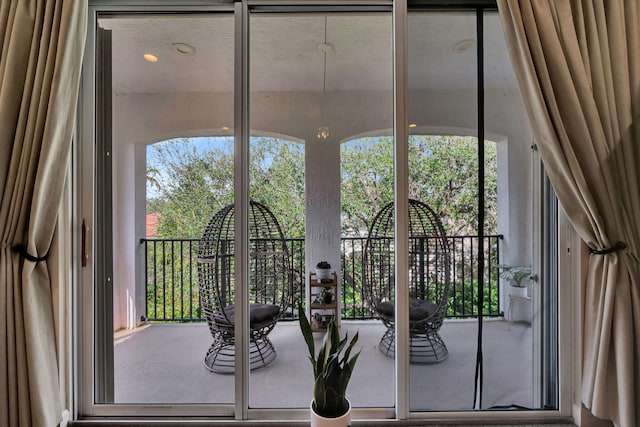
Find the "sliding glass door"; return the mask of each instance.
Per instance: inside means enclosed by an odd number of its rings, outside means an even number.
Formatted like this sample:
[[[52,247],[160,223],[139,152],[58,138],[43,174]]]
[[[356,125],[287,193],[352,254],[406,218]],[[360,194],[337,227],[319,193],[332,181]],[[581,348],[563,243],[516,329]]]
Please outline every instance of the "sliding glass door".
[[[197,416],[260,420],[306,420],[313,391],[313,372],[298,321],[301,312],[311,321],[318,350],[329,322],[336,323],[342,336],[359,334],[359,359],[347,391],[355,419],[469,416],[474,412],[558,409],[558,303],[553,223],[537,219],[554,200],[537,197],[539,161],[531,147],[532,137],[509,61],[497,10],[483,3],[464,5],[380,2],[271,3],[256,1],[185,6],[162,1],[142,8],[92,0],[92,25],[83,90],[82,180],[92,187],[83,192],[79,215],[87,219],[90,254],[78,291],[83,368],[82,412],[88,415]],[[320,261],[330,264],[331,278],[323,283],[315,272]],[[523,280],[510,280],[517,270]]]
[[[477,324],[472,320],[477,314],[475,293],[477,262],[473,249],[478,247],[478,199],[484,196],[478,193],[478,96],[476,15],[474,11],[411,11],[408,17],[409,186],[415,206],[409,220],[412,230],[409,241],[410,263],[409,295],[410,303],[410,374],[411,411],[437,411],[468,410],[473,408]],[[466,263],[458,255],[466,252]],[[452,314],[458,319],[451,322]]]
[[[292,306],[271,334],[278,356],[268,367],[251,370],[249,385],[249,408],[307,408],[312,398],[313,371],[297,320],[299,306],[303,308],[315,331],[316,348],[320,348],[323,333],[331,319],[338,324],[341,334],[352,336],[359,331],[361,354],[348,389],[348,397],[354,407],[393,407],[395,398],[392,385],[395,380],[394,362],[376,350],[378,336],[383,332],[382,324],[371,322],[373,317],[362,276],[362,257],[367,229],[378,207],[393,201],[393,156],[379,159],[379,146],[389,154],[393,145],[392,27],[391,10],[374,12],[356,8],[339,8],[291,12],[284,8],[249,9],[249,63],[250,171],[249,194],[251,199],[267,206],[277,217],[293,258]],[[316,284],[315,267],[321,261],[327,261],[335,275],[335,287],[326,289]],[[375,179],[361,179],[368,174],[377,174],[388,187],[374,196],[369,194],[380,182]],[[250,269],[249,287],[263,282],[264,271]],[[323,292],[331,295],[319,299]]]
[[[234,18],[232,13],[189,13],[177,15],[146,13],[102,13],[97,16],[97,30],[100,35],[98,72],[103,83],[98,98],[103,106],[99,111],[104,120],[95,161],[100,168],[97,217],[102,225],[97,231],[103,242],[93,259],[96,263],[96,319],[98,327],[96,350],[96,402],[101,403],[140,404],[177,403],[234,403],[234,376],[217,376],[209,373],[203,361],[214,340],[207,325],[207,315],[213,312],[214,299],[202,292],[198,275],[199,241],[215,212],[233,201],[234,138],[233,133],[234,51]]]

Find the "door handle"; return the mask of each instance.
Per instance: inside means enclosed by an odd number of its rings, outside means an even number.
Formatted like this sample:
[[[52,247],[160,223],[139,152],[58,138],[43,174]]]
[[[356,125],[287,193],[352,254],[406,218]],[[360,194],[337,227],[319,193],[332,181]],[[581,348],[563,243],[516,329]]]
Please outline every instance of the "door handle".
[[[84,219],[83,218],[82,227],[82,234],[81,263],[82,267],[86,267],[88,261],[87,242],[88,228]]]

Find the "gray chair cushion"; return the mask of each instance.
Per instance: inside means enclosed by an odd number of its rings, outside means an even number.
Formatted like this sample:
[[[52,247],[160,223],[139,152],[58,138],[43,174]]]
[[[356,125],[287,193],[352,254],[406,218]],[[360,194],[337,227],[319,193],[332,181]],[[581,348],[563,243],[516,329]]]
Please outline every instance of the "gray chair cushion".
[[[409,313],[410,321],[418,321],[426,319],[437,311],[438,305],[430,301],[415,299],[411,299],[409,302]],[[376,311],[380,314],[386,317],[393,317],[395,310],[395,301],[384,301],[376,305]]]
[[[269,321],[270,320],[276,320],[280,311],[280,307],[278,305],[268,304],[261,304],[255,303],[250,305],[250,324],[251,326]],[[225,317],[220,315],[216,316],[216,321],[233,324],[235,321],[235,305],[231,305],[224,308]]]
[[[263,323],[263,322],[276,319],[280,311],[280,307],[276,305],[270,304],[250,304],[250,324],[252,325],[255,323]]]

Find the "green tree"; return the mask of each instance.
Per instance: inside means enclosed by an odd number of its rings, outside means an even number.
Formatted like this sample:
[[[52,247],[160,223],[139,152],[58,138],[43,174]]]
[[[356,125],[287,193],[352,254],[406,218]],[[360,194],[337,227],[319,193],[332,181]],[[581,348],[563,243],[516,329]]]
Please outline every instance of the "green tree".
[[[304,156],[304,146],[298,143],[285,141],[273,138],[256,138],[251,140],[250,161],[250,183],[249,190],[251,198],[261,202],[270,208],[280,223],[286,237],[304,237],[305,195]]]
[[[439,214],[448,233],[452,235],[467,234],[477,234],[478,207],[478,146],[476,137],[444,136],[411,136],[409,143],[409,196],[427,203]],[[497,229],[497,206],[496,147],[494,143],[486,142],[484,151],[485,163],[485,233],[495,233]]]
[[[205,226],[215,212],[233,200],[233,148],[232,141],[226,140],[222,143],[196,146],[187,138],[171,140],[156,144],[151,148],[154,152],[152,167],[162,172],[156,178],[160,185],[158,198],[163,200],[158,225],[158,237],[172,238],[177,237],[200,237]]]
[[[148,182],[157,189],[157,198],[149,200],[148,208],[161,213],[158,231],[159,237],[199,237],[212,215],[225,205],[233,201],[233,139],[213,139],[196,144],[190,139],[177,139],[155,144],[152,149],[154,154],[147,168]],[[440,216],[449,234],[476,234],[478,180],[477,143],[474,137],[440,136],[411,136],[409,143],[409,196],[429,204]],[[376,213],[387,203],[393,200],[394,189],[393,158],[393,142],[391,137],[370,137],[347,142],[341,148],[341,195],[343,235],[365,235]],[[252,138],[250,149],[250,197],[269,206],[279,220],[286,237],[304,237],[305,210],[304,145],[273,138]],[[488,142],[485,146],[485,179],[486,233],[495,233],[497,226],[497,210],[496,145]]]
[[[471,137],[445,136],[411,136],[409,143],[409,197],[423,201],[432,207],[440,217],[449,234],[476,234],[477,222],[478,160],[476,139]],[[344,144],[341,153],[343,232],[348,235],[368,230],[375,215],[383,206],[393,200],[393,140],[389,137],[359,139]],[[497,226],[496,214],[497,192],[495,144],[488,142],[485,146],[485,178],[486,232],[493,233]]]
[[[234,193],[233,173],[234,169],[233,139],[201,141],[197,145],[187,137],[158,143],[151,147],[153,155],[147,171],[154,171],[152,177],[158,193],[158,197],[147,201],[148,210],[153,209],[161,214],[158,226],[158,237],[174,238],[181,237],[199,237],[210,219],[218,210],[233,201]],[[250,161],[250,197],[269,206],[279,220],[287,237],[304,237],[304,151],[299,144],[271,138],[256,138],[251,140]]]
[[[341,148],[341,191],[342,231],[347,235],[364,235],[368,230],[375,215],[384,205],[393,200],[394,188],[393,159],[393,143],[390,137],[379,137],[377,138],[364,138],[345,143]]]

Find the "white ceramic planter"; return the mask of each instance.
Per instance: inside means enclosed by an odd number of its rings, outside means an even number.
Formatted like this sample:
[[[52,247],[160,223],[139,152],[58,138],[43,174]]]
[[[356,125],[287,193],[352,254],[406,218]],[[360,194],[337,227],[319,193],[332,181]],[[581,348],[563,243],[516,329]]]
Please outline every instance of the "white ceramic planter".
[[[333,278],[331,273],[333,271],[329,268],[325,269],[317,268],[315,270],[316,272],[317,280],[329,279]]]
[[[345,414],[339,417],[333,418],[326,418],[319,415],[314,412],[313,408],[313,400],[310,405],[310,427],[346,427],[350,426],[351,416],[350,418],[351,406],[350,401],[348,410]]]
[[[512,297],[519,298],[527,298],[527,287],[519,287],[511,286],[510,290],[510,294]]]

